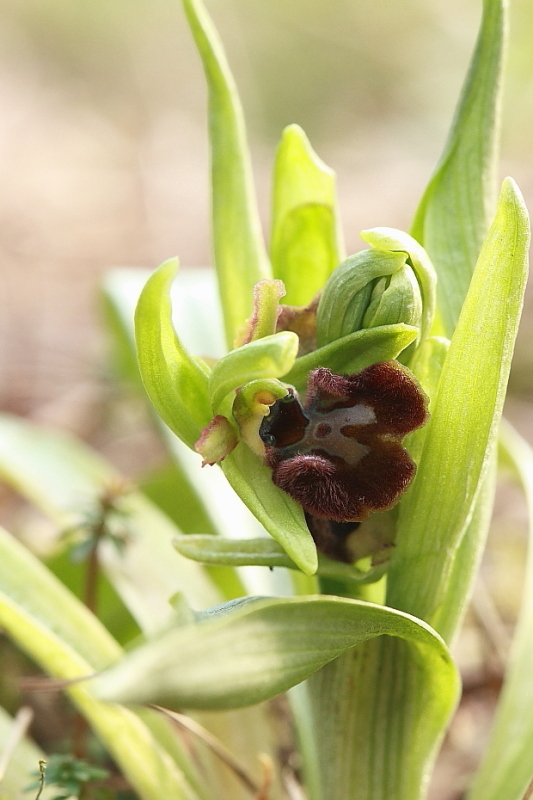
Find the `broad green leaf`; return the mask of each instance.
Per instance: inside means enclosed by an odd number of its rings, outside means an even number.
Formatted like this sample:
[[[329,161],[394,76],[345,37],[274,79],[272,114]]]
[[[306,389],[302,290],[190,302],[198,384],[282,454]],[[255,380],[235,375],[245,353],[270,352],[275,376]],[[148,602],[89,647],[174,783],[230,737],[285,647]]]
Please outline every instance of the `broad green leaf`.
[[[207,389],[208,383],[207,368],[189,354],[182,345],[173,327],[170,294],[170,289],[178,267],[177,259],[166,262],[150,277],[141,293],[135,314],[135,331],[139,368],[146,391],[158,413],[168,426],[189,446],[193,446],[200,436],[202,428],[208,424],[211,418]]]
[[[296,565],[277,542],[265,537],[259,538],[234,540],[216,536],[202,535],[189,535],[174,539],[174,546],[184,556],[205,564],[229,566],[250,566],[283,567],[291,569],[297,569]],[[382,564],[365,571],[345,563],[331,560],[319,554],[317,576],[359,584],[380,580],[388,565]]]
[[[0,529],[0,624],[9,637],[52,677],[69,680],[88,675],[120,659],[121,649],[99,622],[44,566],[10,535]],[[178,800],[194,800],[198,797],[168,753],[162,748],[138,716],[126,709],[105,704],[94,699],[86,683],[72,685],[66,690],[73,702],[90,724],[142,800],[158,800],[162,797],[172,797]]]
[[[390,253],[403,253],[407,255],[421,289],[422,299],[422,318],[420,328],[420,338],[422,342],[428,335],[434,320],[436,300],[436,288],[437,280],[435,270],[425,250],[419,243],[406,233],[391,228],[379,227],[360,232],[361,238],[375,249]]]
[[[363,641],[386,634],[408,640],[420,669],[420,682],[432,687],[434,707],[425,711],[442,714],[441,724],[448,716],[456,700],[458,689],[458,678],[451,656],[440,638],[425,624],[406,614],[364,602],[329,596],[311,596],[295,598],[250,598],[214,609],[195,625],[173,629],[131,652],[119,663],[99,675],[91,683],[95,696],[115,702],[138,703],[159,703],[168,707],[229,708],[253,704],[274,696],[303,680],[348,649]]]
[[[227,343],[231,347],[236,334],[252,310],[253,287],[260,279],[272,277],[264,246],[256,204],[242,111],[236,87],[219,37],[201,0],[183,0],[184,9],[203,65],[209,92],[209,127],[211,155],[213,240],[215,260],[224,314]]]
[[[240,443],[230,455],[222,462],[221,466],[228,481],[245,504],[267,531],[282,547],[295,564],[307,575],[315,574],[317,567],[317,554],[315,545],[307,526],[301,506],[273,483],[270,469],[262,463],[247,445]]]
[[[271,259],[275,277],[283,280],[287,292],[285,302],[294,305],[307,305],[322,287],[333,270],[344,257],[337,207],[335,179],[335,173],[323,163],[313,150],[303,130],[298,125],[291,125],[284,129],[277,151],[274,169],[271,248]]]
[[[303,760],[303,774],[309,800],[422,800],[437,750],[458,697],[458,683],[436,649],[422,650],[413,648],[410,640],[382,636],[365,642],[341,655],[291,692]]]
[[[209,382],[209,388],[214,414],[219,413],[222,401],[233,391],[244,384],[260,378],[279,378],[286,374],[294,364],[298,350],[298,337],[294,332],[284,331],[273,335],[254,340],[230,352],[214,365]]]
[[[533,452],[530,445],[507,423],[502,429],[502,443],[512,463],[525,492],[529,511],[529,544],[523,598],[518,622],[516,627],[502,693],[500,697],[487,749],[470,791],[467,795],[468,800],[521,800],[526,797],[526,790],[533,775],[533,718],[531,712],[533,701],[533,686],[531,678],[531,666],[533,662],[533,550],[531,537],[533,530]]]
[[[389,571],[387,603],[433,623],[437,618],[447,617],[445,603],[458,549],[473,512],[475,500],[488,467],[502,409],[526,281],[529,234],[527,213],[521,197],[513,181],[506,178],[502,188],[496,216],[483,247],[443,369],[415,480],[400,504],[398,536]]]
[[[284,381],[294,385],[300,392],[305,389],[308,373],[319,366],[327,367],[338,374],[354,373],[372,364],[394,359],[418,337],[419,329],[402,323],[360,330],[332,342],[295,360],[293,368],[284,377]]]
[[[121,480],[120,475],[92,450],[64,433],[52,432],[15,417],[0,416],[0,476],[56,523],[59,532],[81,526],[89,514],[94,513],[104,492]],[[128,538],[122,554],[112,542],[102,542],[99,552],[102,565],[115,589],[142,629],[148,631],[161,626],[173,611],[168,601],[177,591],[182,591],[193,606],[204,607],[217,601],[217,593],[204,571],[195,564],[180,557],[172,547],[172,539],[180,532],[168,518],[139,493],[132,490],[125,493],[117,503],[124,515],[124,524]]]
[[[447,336],[451,336],[458,319],[476,261],[494,211],[496,188],[496,170],[498,150],[501,80],[506,29],[507,4],[505,0],[484,0],[481,26],[476,46],[449,137],[440,161],[422,199],[414,220],[411,233],[424,246],[435,266],[439,277],[438,290],[439,312],[443,329]]]

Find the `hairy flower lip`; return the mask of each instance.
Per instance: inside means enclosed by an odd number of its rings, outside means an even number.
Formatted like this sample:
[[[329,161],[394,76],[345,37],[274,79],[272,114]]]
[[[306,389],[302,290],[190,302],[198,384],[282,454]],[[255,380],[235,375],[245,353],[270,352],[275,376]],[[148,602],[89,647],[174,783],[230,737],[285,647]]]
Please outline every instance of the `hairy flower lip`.
[[[412,481],[417,468],[401,442],[406,435],[424,424],[428,420],[427,399],[416,380],[406,368],[396,362],[381,362],[352,375],[340,376],[325,368],[318,368],[309,374],[307,399],[303,407],[293,393],[272,406],[270,415],[261,424],[260,435],[265,444],[266,460],[272,471],[272,481],[299,502],[307,513],[318,518],[343,522],[364,520],[373,512],[391,508]]]

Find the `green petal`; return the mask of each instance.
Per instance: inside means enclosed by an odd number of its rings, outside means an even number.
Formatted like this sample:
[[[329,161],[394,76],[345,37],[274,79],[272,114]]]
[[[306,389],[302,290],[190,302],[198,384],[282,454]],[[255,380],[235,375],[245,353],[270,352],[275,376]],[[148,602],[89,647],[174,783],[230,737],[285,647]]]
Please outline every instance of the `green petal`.
[[[252,341],[230,352],[214,365],[209,382],[209,390],[214,413],[219,413],[222,401],[237,388],[256,379],[281,377],[289,371],[294,363],[298,349],[298,338],[296,334],[289,331],[284,331]]]

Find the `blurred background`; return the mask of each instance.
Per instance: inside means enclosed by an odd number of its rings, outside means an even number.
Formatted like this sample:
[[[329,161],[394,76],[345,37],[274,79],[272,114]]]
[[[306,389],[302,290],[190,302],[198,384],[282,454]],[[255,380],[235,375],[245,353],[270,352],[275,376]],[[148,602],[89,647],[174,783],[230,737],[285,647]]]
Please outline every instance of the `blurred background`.
[[[140,409],[117,402],[117,386],[110,378],[97,294],[100,278],[111,265],[154,267],[176,253],[184,266],[210,264],[208,172],[204,80],[178,0],[2,0],[0,7],[0,280],[0,401],[2,409],[68,428],[94,444],[130,475],[161,457]],[[267,0],[211,0],[208,5],[226,46],[244,103],[262,218],[268,232],[270,179],[274,149],[283,127],[295,121],[303,127],[320,156],[336,171],[348,253],[362,249],[359,230],[379,224],[406,229],[443,146],[476,36],[481,8],[481,0]],[[533,47],[533,7],[529,0],[512,0],[510,42],[504,106],[501,177],[513,175],[533,209]],[[467,681],[471,670],[473,690],[461,708],[432,790],[434,798],[450,797],[477,759],[498,682],[497,649],[466,631],[460,652]],[[485,571],[505,637],[519,602],[519,572],[524,550],[524,509],[510,489],[500,495]],[[530,290],[515,359],[508,413],[523,434],[533,442],[531,403],[533,395],[533,294]],[[478,681],[480,664],[495,681]]]

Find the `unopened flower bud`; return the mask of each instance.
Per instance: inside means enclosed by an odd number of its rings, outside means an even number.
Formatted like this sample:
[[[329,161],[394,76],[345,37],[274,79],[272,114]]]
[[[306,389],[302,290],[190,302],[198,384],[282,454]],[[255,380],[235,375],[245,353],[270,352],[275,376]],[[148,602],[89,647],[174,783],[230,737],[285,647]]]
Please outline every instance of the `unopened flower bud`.
[[[372,248],[349,257],[332,274],[325,286],[319,303],[317,315],[317,339],[320,347],[364,328],[401,323],[419,327],[422,314],[422,299],[419,284],[412,268],[408,262],[408,253],[401,251],[385,251]]]

